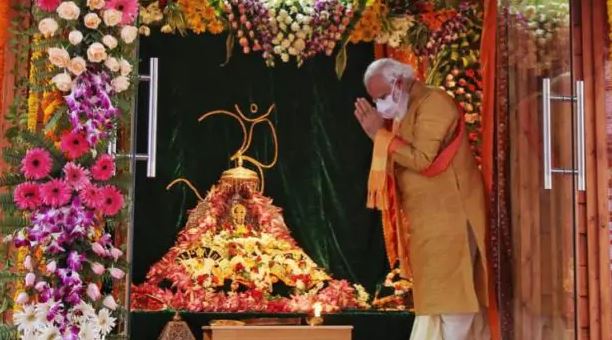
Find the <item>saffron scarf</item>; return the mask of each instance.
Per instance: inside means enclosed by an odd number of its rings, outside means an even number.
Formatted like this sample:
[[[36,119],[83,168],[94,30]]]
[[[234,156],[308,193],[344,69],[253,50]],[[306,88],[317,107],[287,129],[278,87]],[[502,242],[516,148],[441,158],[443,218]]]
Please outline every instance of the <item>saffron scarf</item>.
[[[368,188],[367,207],[380,210],[382,214],[383,231],[389,264],[392,268],[398,260],[398,234],[399,226],[407,223],[407,219],[400,213],[397,188],[393,171],[393,165],[388,156],[401,147],[409,144],[397,136],[400,124],[396,121],[391,131],[385,128],[379,130],[374,140],[374,148],[368,182]],[[420,173],[427,177],[434,177],[445,171],[450,165],[460,146],[465,133],[465,126],[462,118],[462,111],[459,110],[459,120],[452,139],[427,168]],[[411,273],[410,268],[404,268],[404,272]]]

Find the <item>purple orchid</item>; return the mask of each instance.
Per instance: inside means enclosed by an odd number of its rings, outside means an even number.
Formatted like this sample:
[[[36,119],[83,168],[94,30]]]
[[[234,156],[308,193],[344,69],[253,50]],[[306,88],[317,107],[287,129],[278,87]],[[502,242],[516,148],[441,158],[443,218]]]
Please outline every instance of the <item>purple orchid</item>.
[[[85,256],[84,256],[73,250],[69,254],[67,258],[67,263],[69,268],[74,271],[80,271],[82,267],[82,265],[85,260]]]
[[[111,97],[114,93],[111,83],[111,78],[109,74],[104,71],[100,71],[96,72],[89,70],[79,76],[70,94],[65,97],[66,103],[68,107],[68,116],[74,131],[80,131],[85,132],[87,141],[91,147],[95,146],[101,139],[107,137],[115,119],[119,113],[119,109],[113,105]]]

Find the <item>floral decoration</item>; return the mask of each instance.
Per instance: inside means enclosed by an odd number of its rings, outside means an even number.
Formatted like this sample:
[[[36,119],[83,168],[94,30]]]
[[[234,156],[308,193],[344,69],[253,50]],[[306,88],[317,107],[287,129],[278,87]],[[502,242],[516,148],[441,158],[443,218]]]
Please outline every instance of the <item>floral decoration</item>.
[[[36,0],[31,9],[24,8],[33,19],[35,32],[16,33],[17,40],[26,35],[29,46],[21,43],[19,53],[32,51],[26,60],[31,64],[26,81],[17,80],[16,98],[7,118],[13,125],[7,134],[11,145],[3,150],[3,157],[12,170],[0,176],[0,186],[10,188],[0,199],[3,212],[1,223],[5,243],[16,249],[15,255],[16,267],[2,267],[2,277],[15,277],[13,305],[13,322],[20,338],[103,339],[115,332],[122,316],[120,302],[116,301],[113,293],[125,275],[123,253],[111,225],[117,226],[123,219],[121,212],[125,205],[123,189],[115,183],[122,176],[113,156],[104,153],[108,139],[112,135],[120,115],[128,115],[125,109],[131,98],[135,41],[139,31],[134,25],[138,11],[138,0],[94,0],[80,1]],[[25,92],[27,102],[20,99]]]
[[[195,311],[236,312],[252,311],[267,312],[310,312],[314,302],[321,302],[324,312],[332,312],[350,308],[367,308],[368,295],[362,287],[343,280],[334,280],[320,268],[297,246],[284,222],[280,209],[272,205],[271,199],[249,189],[236,190],[220,185],[212,188],[206,198],[197,205],[190,215],[186,226],[179,234],[175,245],[149,270],[145,282],[132,288],[132,308],[150,310],[168,308]],[[246,207],[245,223],[237,223],[228,215],[236,204]]]

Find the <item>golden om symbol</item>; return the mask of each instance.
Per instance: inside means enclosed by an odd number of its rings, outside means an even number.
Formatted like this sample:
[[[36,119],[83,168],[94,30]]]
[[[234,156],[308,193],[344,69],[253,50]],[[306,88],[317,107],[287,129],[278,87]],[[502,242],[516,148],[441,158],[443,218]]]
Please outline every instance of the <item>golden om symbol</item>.
[[[273,103],[264,114],[254,118],[249,118],[245,116],[237,105],[234,105],[236,113],[225,110],[215,110],[204,114],[198,118],[198,123],[214,115],[224,115],[232,117],[237,120],[243,133],[243,140],[240,147],[230,158],[231,161],[236,161],[238,167],[242,167],[244,161],[248,162],[255,166],[259,171],[260,183],[260,192],[264,191],[264,174],[263,170],[272,168],[276,163],[278,159],[278,140],[275,128],[269,118],[270,114],[274,110],[275,106]],[[274,155],[272,161],[266,164],[246,154],[252,143],[254,127],[259,124],[266,124],[271,129],[274,148]],[[171,182],[165,189],[169,189],[178,182],[182,182],[188,185],[200,200],[204,200],[195,187],[186,179],[182,178],[178,178]],[[250,112],[253,114],[259,111],[257,104],[250,104]],[[247,123],[249,125],[247,130]]]
[[[239,167],[243,166],[243,161],[247,161],[253,165],[258,169],[261,180],[261,190],[263,193],[264,185],[264,175],[263,170],[272,168],[276,163],[278,159],[278,141],[275,128],[269,117],[275,107],[275,103],[271,105],[266,112],[255,118],[249,118],[245,116],[236,103],[234,106],[236,112],[232,112],[225,110],[216,110],[206,113],[199,118],[198,123],[214,115],[224,115],[232,117],[237,120],[243,133],[243,140],[240,147],[230,158],[231,161],[236,161]],[[274,146],[274,155],[272,161],[266,164],[250,156],[246,155],[246,153],[252,144],[253,134],[254,128],[259,124],[264,124],[268,125],[272,133],[272,137]],[[250,111],[253,115],[259,110],[257,104],[250,104]],[[247,130],[247,123],[249,125]]]

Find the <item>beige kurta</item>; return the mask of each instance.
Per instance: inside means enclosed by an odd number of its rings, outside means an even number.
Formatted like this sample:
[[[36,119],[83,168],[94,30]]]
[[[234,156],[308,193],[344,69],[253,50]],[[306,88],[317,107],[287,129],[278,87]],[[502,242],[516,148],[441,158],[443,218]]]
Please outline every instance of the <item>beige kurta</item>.
[[[475,313],[488,303],[486,274],[485,241],[485,196],[482,176],[471,152],[467,134],[447,170],[434,177],[426,177],[419,174],[432,163],[438,153],[452,137],[460,117],[455,103],[452,98],[440,89],[429,88],[416,81],[410,88],[410,105],[399,127],[398,135],[409,144],[398,149],[391,155],[402,208],[408,217],[410,231],[400,230],[400,255],[404,249],[409,249],[410,266],[414,281],[413,293],[416,313],[420,315],[436,314]],[[470,227],[474,235],[479,253],[473,266],[471,260],[468,238]],[[400,257],[400,266],[406,267],[408,258]],[[406,236],[410,233],[408,248]]]

